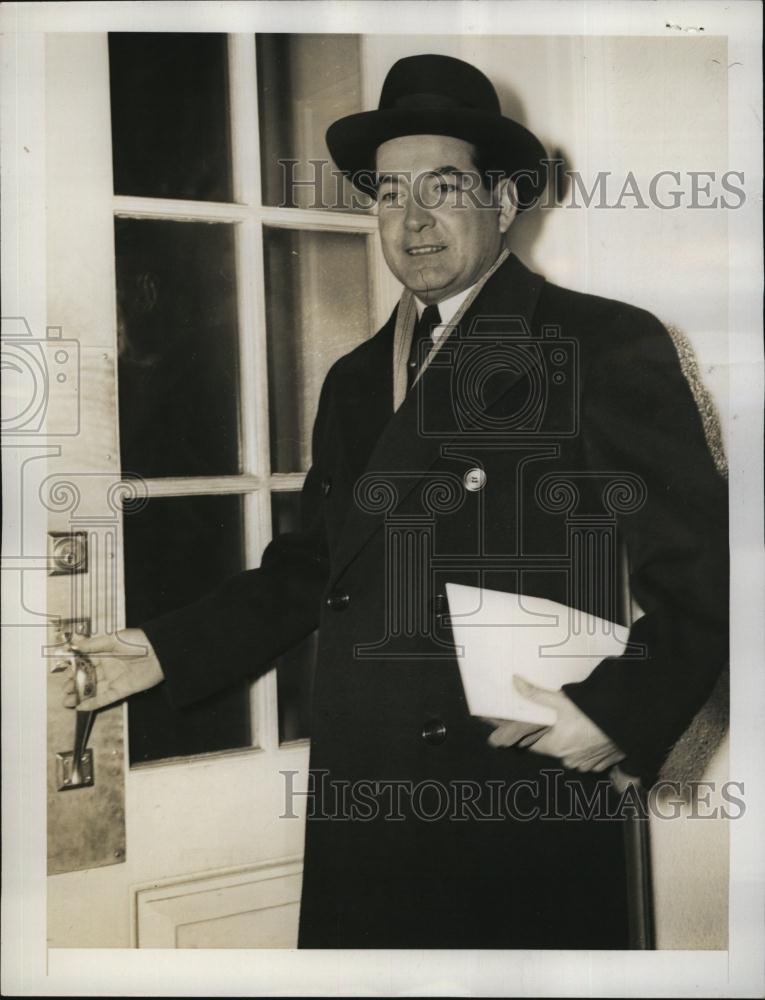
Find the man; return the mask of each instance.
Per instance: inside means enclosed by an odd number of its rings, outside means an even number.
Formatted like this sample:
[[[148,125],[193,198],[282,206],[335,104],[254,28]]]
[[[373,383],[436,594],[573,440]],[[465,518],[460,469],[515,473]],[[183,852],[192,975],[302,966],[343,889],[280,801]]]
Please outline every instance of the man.
[[[381,331],[333,366],[323,386],[313,436],[313,462],[302,493],[302,530],[273,540],[258,569],[239,575],[198,604],[128,631],[124,638],[147,649],[146,655],[124,660],[108,636],[80,642],[97,666],[97,695],[80,706],[91,709],[161,682],[176,706],[198,702],[250,672],[264,672],[278,655],[320,626],[312,722],[311,783],[300,929],[301,947],[618,948],[628,944],[622,821],[598,813],[599,777],[616,764],[648,781],[712,688],[727,652],[727,494],[706,447],[703,428],[670,338],[654,317],[631,306],[556,288],[502,248],[518,210],[539,192],[543,148],[531,133],[502,115],[492,83],[471,65],[443,56],[416,56],[396,62],[384,84],[379,109],[334,123],[327,142],[339,167],[377,196],[381,242],[387,263],[407,290]],[[524,685],[523,694],[555,710],[557,722],[545,727],[469,716],[443,598],[446,584],[456,582],[550,599],[608,619],[618,617],[616,544],[626,545],[631,589],[644,614],[631,626],[629,655],[604,660],[586,680],[553,692]]]

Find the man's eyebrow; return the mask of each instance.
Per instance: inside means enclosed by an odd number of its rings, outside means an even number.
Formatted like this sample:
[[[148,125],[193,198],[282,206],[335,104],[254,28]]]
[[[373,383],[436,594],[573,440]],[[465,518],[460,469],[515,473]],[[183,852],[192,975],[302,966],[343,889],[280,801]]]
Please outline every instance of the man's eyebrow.
[[[427,172],[438,175],[452,174],[451,175],[463,176],[467,175],[470,171],[451,165],[444,165]]]
[[[423,176],[439,176],[450,175],[460,177],[467,176],[471,171],[449,164],[446,164],[430,170],[423,171]],[[402,176],[409,178],[409,173],[405,171],[397,171],[399,172],[377,173],[377,183],[380,187],[383,183],[396,184]]]

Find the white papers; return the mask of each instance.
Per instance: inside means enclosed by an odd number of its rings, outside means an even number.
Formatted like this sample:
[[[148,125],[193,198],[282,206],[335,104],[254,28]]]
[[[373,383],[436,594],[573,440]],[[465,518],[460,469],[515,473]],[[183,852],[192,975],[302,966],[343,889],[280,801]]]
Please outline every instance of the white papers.
[[[563,684],[585,679],[604,657],[622,654],[630,632],[627,628],[546,599],[448,583],[446,589],[459,666],[469,709],[472,715],[551,725],[556,721],[555,709],[537,704],[522,696],[512,684],[516,674],[536,685],[551,690],[559,690]]]

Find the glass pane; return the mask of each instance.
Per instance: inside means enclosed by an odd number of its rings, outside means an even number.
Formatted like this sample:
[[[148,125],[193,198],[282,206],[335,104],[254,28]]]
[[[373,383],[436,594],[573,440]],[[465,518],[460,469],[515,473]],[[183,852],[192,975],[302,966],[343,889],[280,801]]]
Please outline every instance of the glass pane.
[[[338,118],[362,111],[359,35],[260,34],[256,36],[257,48],[262,188],[263,204],[287,207],[363,210],[373,202],[358,192],[336,171],[325,142],[326,128]],[[311,165],[310,160],[321,160],[321,165]],[[279,162],[288,160],[297,161],[294,165]]]
[[[310,721],[318,632],[313,632],[297,646],[276,660],[279,737],[280,743],[310,738]],[[288,492],[272,492],[272,528],[274,536],[298,529],[300,522],[300,491]]]
[[[370,311],[366,235],[300,231],[265,227],[264,233],[267,309],[269,398],[271,415],[270,438],[272,471],[281,472],[306,471],[310,464],[311,433],[323,379],[334,361],[355,347],[370,335]]]
[[[235,233],[232,225],[125,219],[115,219],[119,362],[120,437],[122,469],[150,477],[234,474],[239,473],[238,358],[235,259]]]
[[[228,87],[227,42],[225,34],[128,33],[109,34],[110,81],[114,183],[115,194],[124,195],[200,200],[232,201],[232,193]]]
[[[128,626],[138,626],[151,618],[191,603],[243,568],[243,499],[239,496],[194,496],[190,497],[152,499],[139,511],[125,513],[124,524],[126,617]],[[186,709],[171,709],[161,685],[130,699],[128,715],[131,764],[169,757],[215,751],[251,745],[249,698],[249,683],[244,683]]]

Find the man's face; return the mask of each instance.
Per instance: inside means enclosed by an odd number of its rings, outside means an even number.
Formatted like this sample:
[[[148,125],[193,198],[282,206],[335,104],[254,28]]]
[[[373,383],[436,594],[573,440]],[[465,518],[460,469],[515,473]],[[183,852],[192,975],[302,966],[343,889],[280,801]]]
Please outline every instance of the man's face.
[[[481,187],[472,145],[457,138],[432,135],[398,137],[383,143],[377,151],[379,229],[384,256],[393,274],[427,304],[436,303],[469,287],[493,264],[502,247],[502,236],[512,220],[500,206],[488,207],[491,199],[487,191]]]

